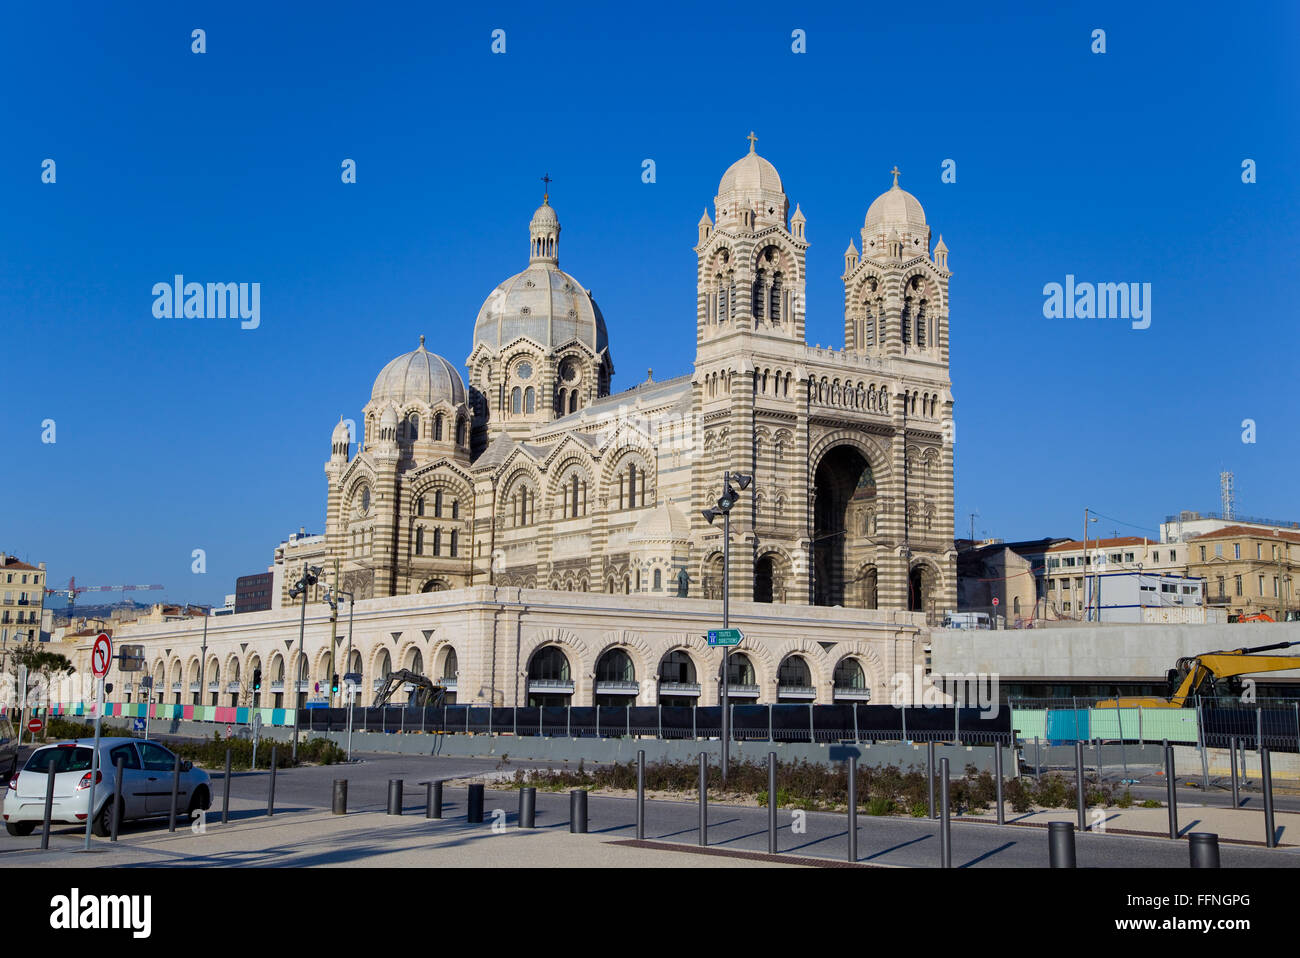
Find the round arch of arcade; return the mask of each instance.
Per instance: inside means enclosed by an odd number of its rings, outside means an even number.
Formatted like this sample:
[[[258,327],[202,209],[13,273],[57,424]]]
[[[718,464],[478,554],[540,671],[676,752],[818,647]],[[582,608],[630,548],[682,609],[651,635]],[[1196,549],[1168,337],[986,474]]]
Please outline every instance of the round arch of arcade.
[[[582,670],[589,657],[589,646],[580,636],[568,630],[557,628],[549,628],[538,631],[521,645],[519,657],[521,674],[515,677],[520,686],[519,703],[526,705],[534,701],[549,705],[563,704],[578,705],[584,704],[591,693],[589,673]],[[554,648],[564,655],[572,687],[571,691],[557,688],[553,691],[540,687],[536,690],[532,689],[537,656],[546,648]]]
[[[642,699],[647,696],[656,663],[648,643],[636,632],[629,630],[614,630],[605,633],[599,645],[584,656],[581,665],[583,673],[594,675],[593,704],[643,704]],[[626,657],[631,669],[631,676],[611,673],[604,681],[623,682],[634,682],[638,685],[636,691],[630,692],[621,688],[602,689],[602,669],[609,670],[617,657],[614,653],[621,653]],[[631,697],[632,701],[608,702],[602,701],[610,696],[625,698]]]
[[[800,638],[786,641],[775,648],[771,657],[776,661],[776,668],[769,673],[767,681],[760,684],[766,699],[777,702],[799,701],[808,702],[829,702],[826,692],[830,685],[833,666],[828,655],[818,644],[807,639]],[[802,691],[782,693],[783,673],[788,674],[799,670],[791,668],[791,659],[801,659],[808,671],[809,685],[796,684],[799,689],[810,687],[816,690],[812,698]]]

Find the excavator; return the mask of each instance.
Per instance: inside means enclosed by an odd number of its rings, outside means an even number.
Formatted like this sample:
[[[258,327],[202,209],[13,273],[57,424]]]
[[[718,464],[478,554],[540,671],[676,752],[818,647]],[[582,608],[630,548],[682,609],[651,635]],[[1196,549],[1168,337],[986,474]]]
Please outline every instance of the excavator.
[[[442,705],[446,689],[420,674],[406,669],[400,669],[387,675],[381,688],[375,697],[371,707],[382,707],[387,705],[390,699],[400,687],[410,684],[415,686],[414,697],[409,704],[415,707],[437,707]]]
[[[1178,659],[1176,668],[1168,671],[1167,676],[1171,695],[1168,699],[1153,697],[1128,697],[1099,701],[1093,708],[1182,708],[1195,696],[1240,696],[1242,690],[1241,675],[1300,669],[1300,655],[1257,655],[1253,653],[1267,652],[1300,645],[1300,640],[1253,647],[1215,651]]]

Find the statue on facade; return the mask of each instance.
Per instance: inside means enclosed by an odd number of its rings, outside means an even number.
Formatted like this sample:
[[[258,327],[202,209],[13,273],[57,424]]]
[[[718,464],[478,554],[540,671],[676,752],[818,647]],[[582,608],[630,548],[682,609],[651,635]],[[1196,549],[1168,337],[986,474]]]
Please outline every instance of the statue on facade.
[[[690,579],[686,569],[682,566],[677,577],[677,597],[682,598],[688,597],[688,592]]]

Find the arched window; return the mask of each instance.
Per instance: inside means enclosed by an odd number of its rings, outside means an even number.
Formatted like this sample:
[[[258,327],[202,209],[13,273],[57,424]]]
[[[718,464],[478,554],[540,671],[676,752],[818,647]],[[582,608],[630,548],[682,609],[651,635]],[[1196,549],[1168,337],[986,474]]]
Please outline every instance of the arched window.
[[[865,673],[861,665],[855,658],[845,658],[837,666],[834,673],[834,689],[858,690],[865,689],[866,685]]]
[[[425,512],[425,501],[423,496],[419,496],[416,501],[416,516],[424,516]]]
[[[778,695],[782,688],[798,689],[802,690],[813,686],[810,671],[806,661],[799,655],[790,655],[782,662],[778,672]]]
[[[433,440],[441,441],[443,437],[443,416],[439,413],[434,420],[434,429]]]
[[[459,516],[458,499],[452,501],[452,513],[451,517],[458,520]]]
[[[564,415],[567,411],[567,406],[566,402],[568,393],[566,389],[560,388],[558,391],[558,402],[556,407],[557,415]]]
[[[449,555],[454,558],[457,556],[457,549],[458,531],[454,529],[450,530],[449,541]]]
[[[660,664],[659,677],[661,682],[668,683],[695,684],[697,680],[695,666],[688,653],[682,650],[675,650],[664,657]]]
[[[781,275],[778,271],[774,276],[770,291],[770,306],[769,313],[771,322],[778,323],[782,321],[782,290]]]
[[[462,418],[457,419],[456,436],[456,443],[463,446],[466,442],[466,421]]]
[[[417,527],[416,531],[414,551],[416,555],[423,555],[424,531],[423,527]]]
[[[440,556],[441,538],[441,528],[435,528],[433,534],[433,556]]]
[[[570,392],[569,399],[569,412],[572,413],[577,411],[579,407],[579,394],[577,389],[575,389]]]
[[[729,655],[728,684],[736,686],[753,686],[757,684],[754,668],[748,656],[744,653],[733,652]]]
[[[661,570],[655,568],[653,578],[653,587],[654,591],[662,591],[662,575]]]
[[[524,410],[526,414],[533,414],[535,411],[535,393],[534,388],[530,386],[525,390],[524,403]]]
[[[416,441],[419,437],[419,416],[413,413],[408,417],[407,424],[407,436],[410,441]]]
[[[511,410],[512,414],[520,414],[522,410],[522,390],[517,386],[511,391]]]
[[[448,648],[445,656],[443,660],[443,666],[441,672],[441,678],[446,679],[455,679],[458,675],[458,660],[456,651],[452,648]]]
[[[571,674],[569,661],[561,649],[554,646],[547,646],[537,652],[533,657],[529,665],[528,676],[530,680],[554,681],[565,682],[571,681]]]
[[[435,492],[434,513],[435,517],[442,517],[443,498],[443,494],[442,490],[438,490]]]
[[[625,651],[616,648],[609,650],[603,654],[597,664],[596,671],[596,682],[635,682],[635,671],[633,662]]]

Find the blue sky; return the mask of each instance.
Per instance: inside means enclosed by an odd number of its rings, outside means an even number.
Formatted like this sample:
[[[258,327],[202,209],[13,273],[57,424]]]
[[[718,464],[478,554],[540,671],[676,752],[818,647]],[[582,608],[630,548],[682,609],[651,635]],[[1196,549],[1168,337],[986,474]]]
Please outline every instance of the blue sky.
[[[1218,509],[1218,471],[1235,471],[1239,513],[1300,519],[1292,477],[1300,463],[1293,362],[1297,285],[1295,4],[869,4],[845,10],[760,2],[732,5],[535,5],[247,4],[7,5],[0,14],[0,300],[6,380],[0,411],[0,550],[47,562],[55,583],[165,583],[167,599],[219,602],[239,575],[263,570],[289,531],[323,529],[330,430],[341,414],[357,418],[379,368],[427,334],[430,346],[459,365],[469,353],[476,310],[495,285],[526,265],[527,224],[547,172],[563,229],[560,264],[594,292],[608,321],[618,388],[690,371],[694,344],[696,223],[751,129],[809,220],[808,341],[842,346],[842,252],[895,164],[951,250],[951,349],[956,415],[957,531],[1014,538],[1078,534],[1085,505],[1113,518],[1102,531],[1141,534],[1178,509]],[[150,289],[178,272],[196,281],[261,282],[261,327],[243,331],[236,320],[154,319]],[[1152,324],[1043,318],[1043,286],[1071,273],[1083,281],[1152,283]],[[340,183],[342,159],[357,160],[358,183]],[[193,28],[207,30],[207,53],[190,53]],[[1258,183],[1240,182],[1244,158],[1258,162]],[[190,572],[194,548],[207,551],[206,575]],[[1089,52],[1094,28],[1106,30],[1106,54]],[[807,54],[791,53],[792,30],[806,30]],[[493,29],[506,30],[506,54],[490,53]],[[940,183],[943,160],[956,160],[957,183]],[[43,159],[56,160],[57,182],[41,183]],[[44,419],[56,420],[57,442],[40,442]],[[1240,441],[1245,418],[1257,422],[1257,443]],[[641,182],[643,159],[656,161],[657,182]]]

